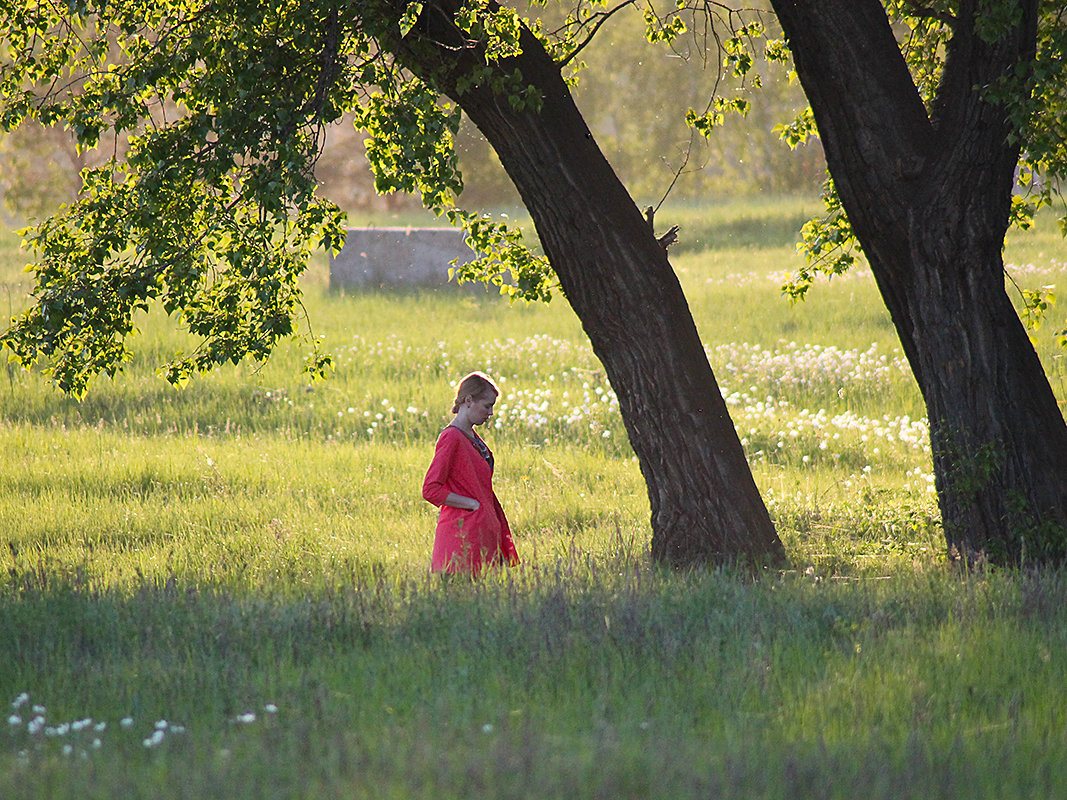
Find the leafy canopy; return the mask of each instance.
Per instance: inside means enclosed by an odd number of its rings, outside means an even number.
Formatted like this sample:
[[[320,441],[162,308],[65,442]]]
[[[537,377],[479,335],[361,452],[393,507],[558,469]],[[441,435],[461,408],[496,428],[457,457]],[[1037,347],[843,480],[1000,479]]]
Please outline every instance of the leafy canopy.
[[[390,54],[412,37],[430,4],[383,0],[235,0],[225,3],[183,0],[51,3],[0,1],[0,124],[9,131],[30,120],[68,128],[81,148],[106,148],[110,155],[101,167],[84,171],[78,200],[22,234],[37,252],[35,305],[16,319],[0,339],[24,366],[40,363],[62,390],[81,396],[95,374],[113,375],[130,356],[126,343],[137,314],[157,302],[201,342],[192,353],[179,353],[161,369],[168,380],[180,384],[193,374],[242,357],[266,358],[280,338],[293,334],[300,309],[298,280],[315,248],[336,250],[344,243],[344,216],[334,204],[317,196],[313,169],[326,128],[348,111],[368,134],[367,148],[379,192],[404,191],[420,195],[424,204],[463,227],[488,257],[460,271],[458,277],[488,279],[516,298],[548,298],[551,286],[547,263],[531,255],[516,232],[455,206],[462,184],[452,143],[460,112],[423,81],[400,68]],[[515,13],[482,0],[469,0],[454,17],[488,67],[517,48],[519,21]],[[537,103],[517,75],[499,86],[515,103]],[[316,349],[306,367],[315,376],[329,370],[330,359]],[[574,17],[561,30],[581,32],[587,24]]]

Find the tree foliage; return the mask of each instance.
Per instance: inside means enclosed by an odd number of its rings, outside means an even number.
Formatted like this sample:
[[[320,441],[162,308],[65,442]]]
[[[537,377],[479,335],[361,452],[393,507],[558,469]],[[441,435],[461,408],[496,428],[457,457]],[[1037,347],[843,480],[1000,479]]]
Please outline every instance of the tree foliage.
[[[115,153],[105,163],[83,171],[80,197],[61,212],[25,233],[38,255],[35,304],[4,335],[4,341],[25,364],[45,358],[55,382],[65,391],[82,394],[92,374],[113,374],[128,356],[124,338],[133,330],[135,314],[156,300],[204,342],[195,352],[175,358],[165,369],[168,379],[180,383],[192,373],[245,355],[263,359],[279,338],[291,334],[298,301],[297,281],[311,247],[340,245],[341,218],[336,208],[316,197],[312,169],[323,126],[337,117],[348,101],[335,76],[349,68],[337,47],[338,18],[314,5],[229,4],[224,7],[131,2],[99,4],[4,3],[2,36],[9,55],[0,69],[3,125],[9,130],[29,121],[68,126],[81,148],[96,147],[106,135]],[[279,13],[302,19],[278,37]]]
[[[25,233],[38,255],[37,302],[2,338],[25,365],[43,361],[59,387],[80,395],[94,373],[113,373],[129,355],[125,342],[138,312],[157,300],[202,342],[193,353],[177,355],[163,370],[172,382],[245,355],[264,359],[280,337],[293,333],[299,305],[297,280],[312,249],[342,244],[343,216],[337,206],[316,196],[314,169],[328,126],[347,113],[367,134],[366,149],[378,192],[408,192],[467,231],[488,257],[458,270],[457,278],[489,280],[510,296],[544,300],[554,284],[546,262],[531,255],[515,231],[455,205],[463,186],[453,145],[461,115],[424,82],[400,68],[390,55],[424,10],[422,3],[301,1],[276,3],[92,3],[3,2],[0,31],[7,53],[0,70],[0,123],[10,131],[32,123],[69,128],[82,154],[92,147],[106,154],[85,168],[79,197],[59,214]],[[782,40],[767,36],[773,17],[716,3],[690,7],[683,2],[663,11],[646,4],[643,15],[647,38],[665,43],[687,60],[717,60],[706,106],[689,108],[687,123],[701,135],[720,130],[730,114],[750,113],[744,85],[761,86],[766,67],[788,58]],[[1019,184],[1027,190],[1014,204],[1016,223],[1026,226],[1036,208],[1056,202],[1067,168],[1063,105],[1067,96],[1067,10],[1045,0],[1036,61],[1030,68],[985,89],[1011,112],[1023,147]],[[936,103],[945,42],[951,35],[956,3],[887,2],[917,87],[932,110]],[[784,288],[800,299],[818,272],[838,273],[851,266],[856,239],[829,183],[826,216],[805,226],[802,242],[808,265]],[[578,69],[591,39],[621,7],[582,0],[548,27],[540,18],[530,23],[560,61]],[[487,63],[515,52],[520,19],[516,11],[470,0],[456,17],[469,37],[483,41]],[[497,90],[516,104],[537,102],[520,75],[494,75]],[[790,146],[799,146],[816,131],[809,111],[777,129]],[[319,373],[329,364],[313,357],[308,368]],[[998,17],[989,11],[983,24],[994,32]],[[675,148],[676,169],[686,169],[685,155]],[[630,124],[617,115],[608,127]]]
[[[125,339],[134,329],[136,314],[156,301],[202,342],[194,352],[177,355],[162,371],[175,384],[229,360],[266,358],[279,339],[293,333],[299,306],[298,279],[313,248],[337,249],[343,242],[343,215],[334,204],[317,196],[314,168],[327,126],[349,111],[368,133],[367,148],[379,192],[406,191],[472,231],[481,244],[498,253],[515,251],[516,236],[454,206],[462,186],[452,142],[460,114],[427,85],[396,66],[382,41],[398,41],[419,4],[318,2],[146,3],[133,1],[98,3],[5,2],[0,8],[0,34],[7,54],[0,68],[0,122],[8,131],[31,123],[69,128],[80,151],[106,144],[112,155],[82,172],[79,198],[24,234],[37,253],[35,304],[4,333],[3,341],[24,365],[41,362],[60,388],[80,396],[96,373],[113,374],[129,356]],[[483,4],[472,3],[464,20],[470,35],[488,37],[494,57],[508,52],[514,37],[515,14],[486,13]],[[543,297],[548,269],[527,253],[529,272],[508,291]],[[515,77],[506,90],[520,103],[527,88]],[[326,357],[314,356],[307,369],[318,374],[330,366]],[[490,274],[503,285],[502,268]]]

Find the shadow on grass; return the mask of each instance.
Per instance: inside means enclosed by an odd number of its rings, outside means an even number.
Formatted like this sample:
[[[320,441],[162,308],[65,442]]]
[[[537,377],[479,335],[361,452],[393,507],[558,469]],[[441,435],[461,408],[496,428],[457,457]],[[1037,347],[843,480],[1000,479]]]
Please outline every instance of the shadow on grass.
[[[981,785],[1036,789],[1033,775],[1061,775],[1034,768],[1028,730],[1041,737],[1042,682],[1027,684],[1028,704],[1009,702],[1019,688],[1012,665],[987,662],[1031,650],[1039,630],[1067,628],[1067,584],[1062,573],[966,577],[946,571],[875,582],[827,582],[800,575],[771,576],[755,582],[720,573],[667,574],[641,561],[606,559],[592,565],[561,560],[472,582],[397,578],[381,567],[353,564],[314,587],[283,584],[252,589],[199,584],[192,576],[105,590],[80,573],[58,576],[18,563],[0,585],[0,648],[7,656],[0,692],[48,702],[48,720],[130,718],[137,734],[125,735],[113,724],[88,772],[63,753],[83,747],[73,732],[28,735],[22,722],[0,733],[0,762],[26,763],[37,780],[50,774],[51,796],[148,796],[165,786],[181,785],[183,796],[298,797],[312,777],[322,796],[436,796],[522,797],[534,785],[538,796],[823,797],[826,785],[843,789],[840,796],[921,797],[944,785],[943,758]],[[930,684],[945,677],[938,644],[962,629],[960,653],[950,672],[988,676],[977,695]],[[961,726],[1000,722],[1000,706],[1017,715],[1015,727],[984,735],[981,747],[953,749]],[[861,701],[848,687],[866,685],[875,657],[882,683]],[[5,777],[5,797],[45,797]],[[1003,756],[994,768],[984,762],[992,741]],[[178,721],[184,733],[175,736],[152,720]],[[1063,747],[1042,757],[1054,764]]]

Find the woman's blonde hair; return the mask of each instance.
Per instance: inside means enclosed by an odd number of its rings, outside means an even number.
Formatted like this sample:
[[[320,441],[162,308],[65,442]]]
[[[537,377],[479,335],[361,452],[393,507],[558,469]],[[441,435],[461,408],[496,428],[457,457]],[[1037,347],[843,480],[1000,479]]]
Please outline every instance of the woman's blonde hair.
[[[460,407],[468,396],[475,400],[481,399],[491,393],[495,396],[500,396],[500,391],[494,381],[485,374],[478,370],[467,375],[460,381],[452,410],[453,414],[458,413]]]

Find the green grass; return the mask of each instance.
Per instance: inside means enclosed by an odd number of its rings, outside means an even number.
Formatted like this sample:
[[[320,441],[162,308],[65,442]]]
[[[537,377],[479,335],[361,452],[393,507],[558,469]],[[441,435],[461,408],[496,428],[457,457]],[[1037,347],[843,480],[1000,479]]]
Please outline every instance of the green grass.
[[[127,374],[98,384],[81,404],[57,394],[38,376],[11,369],[0,380],[0,555],[0,701],[13,704],[0,726],[0,797],[9,798],[565,798],[582,797],[952,798],[1060,796],[1066,788],[1067,578],[1060,572],[960,575],[945,561],[919,398],[869,274],[823,282],[797,307],[781,298],[779,275],[797,261],[788,233],[817,203],[781,201],[659,212],[692,238],[673,258],[759,484],[791,559],[791,569],[753,581],[726,573],[668,574],[649,564],[648,498],[605,378],[567,305],[510,306],[496,297],[433,291],[361,294],[330,292],[321,260],[306,281],[308,311],[338,365],[329,382],[310,386],[298,377],[306,343],[287,343],[270,363],[221,370],[178,391],[154,374],[179,339],[160,316],[146,318]],[[442,582],[425,574],[435,516],[418,491],[457,376],[475,367],[490,370],[505,391],[488,438],[498,457],[497,488],[516,533],[523,566],[478,583]],[[1011,241],[1006,257],[1024,288],[1063,282],[1067,248],[1045,219],[1034,237]],[[27,286],[11,238],[0,243],[0,281],[14,310]],[[1067,397],[1064,363],[1049,324],[1034,335],[1058,397]]]

